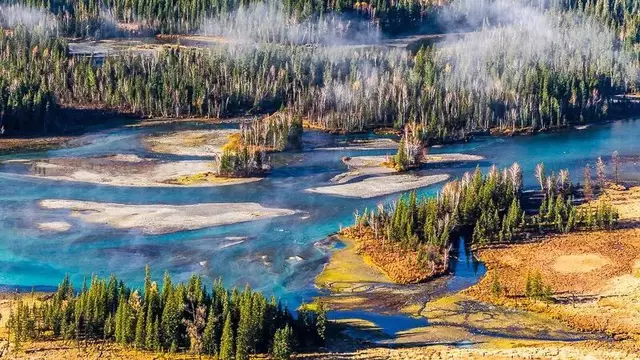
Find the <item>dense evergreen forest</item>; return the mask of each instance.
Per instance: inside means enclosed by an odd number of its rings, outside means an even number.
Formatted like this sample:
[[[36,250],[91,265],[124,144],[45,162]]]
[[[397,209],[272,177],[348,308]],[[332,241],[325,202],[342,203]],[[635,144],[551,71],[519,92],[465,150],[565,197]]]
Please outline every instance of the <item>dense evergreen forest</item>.
[[[625,91],[633,83],[631,71],[610,52],[592,54],[588,57],[555,48],[550,49],[558,56],[554,62],[523,58],[528,63],[518,68],[502,67],[503,61],[514,54],[507,48],[479,63],[480,68],[456,71],[455,66],[465,67],[467,59],[463,48],[447,52],[426,48],[411,56],[400,50],[372,48],[343,49],[294,47],[274,45],[256,47],[218,46],[208,49],[174,47],[159,51],[158,55],[128,54],[104,58],[97,64],[92,58],[70,57],[64,40],[43,37],[18,29],[12,34],[0,35],[0,71],[3,75],[0,90],[0,117],[7,131],[34,129],[46,131],[51,120],[50,114],[57,106],[106,108],[143,115],[170,117],[193,116],[222,117],[244,112],[262,113],[285,108],[316,126],[331,130],[357,131],[380,126],[401,126],[410,122],[421,123],[426,141],[462,137],[473,131],[498,127],[503,129],[544,128],[597,120],[607,115],[614,95]],[[476,86],[478,79],[483,79],[492,86]],[[472,71],[483,76],[473,76]]]
[[[556,174],[546,175],[542,164],[538,165],[535,175],[541,186],[540,193],[542,197],[539,208],[526,211],[521,207],[521,201],[530,200],[530,194],[526,198],[522,192],[522,171],[516,163],[500,172],[494,165],[485,176],[477,169],[472,173],[465,173],[461,179],[446,183],[437,198],[418,198],[414,192],[407,196],[402,196],[390,208],[380,207],[375,210],[366,210],[361,214],[356,213],[356,225],[345,232],[350,236],[379,245],[367,247],[379,251],[398,246],[414,255],[416,265],[427,270],[427,274],[433,276],[446,271],[453,238],[458,235],[468,235],[471,244],[484,245],[495,243],[509,243],[540,234],[553,233],[564,233],[580,229],[609,229],[617,222],[618,216],[614,208],[604,200],[595,205],[576,206],[575,197],[580,194],[569,180],[568,171],[563,170]],[[584,197],[591,198],[594,190],[601,190],[605,187],[604,171],[598,170],[597,188],[593,187],[590,172],[585,173]],[[604,163],[599,159],[598,168],[604,169]]]
[[[85,36],[94,34],[96,30],[102,27],[101,22],[138,23],[144,27],[149,28],[165,33],[187,33],[197,31],[207,18],[226,14],[262,1],[250,0],[204,0],[200,1],[188,0],[143,0],[137,1],[115,0],[4,0],[4,4],[20,4],[35,8],[43,8],[58,16],[66,35]],[[417,31],[426,27],[431,30],[445,31],[448,24],[440,24],[436,21],[437,13],[450,1],[444,0],[417,1],[411,0],[400,1],[376,0],[370,2],[347,0],[328,1],[306,0],[299,1],[287,0],[277,0],[287,15],[300,21],[332,13],[345,14],[353,17],[371,21],[389,34]],[[520,2],[540,7],[548,7],[580,11],[597,17],[615,29],[623,41],[629,44],[634,44],[640,41],[640,2],[636,0],[524,0]]]
[[[58,17],[64,33],[71,36],[94,36],[97,30],[104,28],[104,22],[115,22],[129,24],[134,24],[166,34],[183,34],[198,31],[205,19],[230,13],[240,8],[249,6],[253,3],[262,3],[263,0],[144,0],[137,1],[118,0],[5,0],[4,3],[14,3],[48,10]],[[277,0],[287,15],[300,21],[325,16],[330,13],[343,14],[357,20],[373,21],[376,25],[392,33],[401,32],[416,28],[425,22],[434,6],[443,1],[425,1],[407,0],[403,1],[377,0],[370,2],[355,2],[351,0],[323,1],[307,0],[300,1],[288,0]]]
[[[214,282],[212,291],[208,291],[200,277],[193,275],[186,284],[173,284],[169,275],[165,274],[162,287],[152,280],[147,267],[143,290],[128,287],[113,276],[108,279],[92,278],[89,285],[84,283],[80,292],[76,292],[68,277],[63,280],[52,298],[31,306],[18,302],[8,321],[11,342],[19,349],[24,341],[54,338],[81,341],[111,340],[123,345],[142,350],[170,352],[187,351],[198,355],[205,354],[221,359],[247,359],[253,354],[270,352],[276,359],[286,359],[295,348],[321,345],[324,341],[326,326],[326,314],[322,307],[317,313],[310,313],[303,309],[299,311],[296,318],[274,298],[269,299],[247,287],[242,291],[225,289],[220,280]]]
[[[369,7],[375,19],[382,22],[382,14],[406,9],[417,20],[434,8],[452,15],[429,20],[430,25],[445,22],[450,26],[465,24],[478,31],[434,47],[422,47],[415,55],[401,49],[373,46],[298,46],[275,43],[217,45],[204,49],[171,46],[154,52],[131,52],[100,58],[70,56],[65,40],[19,26],[0,36],[0,121],[8,133],[31,131],[46,132],[63,126],[64,120],[55,116],[58,108],[100,108],[146,116],[177,117],[199,116],[221,117],[244,113],[263,114],[282,109],[304,120],[310,126],[333,131],[361,131],[379,127],[403,128],[407,124],[419,124],[424,144],[464,138],[473,132],[495,130],[502,132],[534,131],[599,120],[620,114],[621,104],[613,96],[636,90],[638,78],[637,53],[639,0],[547,1],[523,1],[531,6],[497,0],[484,3],[457,1],[450,7],[441,2],[383,2],[375,3],[309,2],[285,2],[280,7],[288,17],[299,18]],[[62,17],[60,23],[91,20],[106,12],[119,22],[147,21],[150,26],[163,25],[168,32],[190,32],[194,23],[219,13],[251,5],[247,2],[212,1],[37,1],[18,2],[35,7],[45,7]],[[392,15],[408,29],[419,29],[399,16]],[[498,15],[512,13],[511,20]]]

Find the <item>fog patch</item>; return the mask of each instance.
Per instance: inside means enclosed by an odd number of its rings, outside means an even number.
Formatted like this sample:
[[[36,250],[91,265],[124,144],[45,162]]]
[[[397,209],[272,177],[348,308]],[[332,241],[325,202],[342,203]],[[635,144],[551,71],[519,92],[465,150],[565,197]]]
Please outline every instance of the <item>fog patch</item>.
[[[57,33],[59,25],[54,15],[44,10],[16,4],[6,5],[8,4],[0,4],[0,27],[12,29],[22,25],[29,30],[36,32],[40,32],[44,33],[53,34]]]
[[[370,44],[377,43],[380,39],[380,32],[376,25],[372,22],[359,19],[351,19],[343,15],[333,14],[326,14],[315,18],[300,20],[288,14],[279,2],[270,1],[262,3],[255,3],[232,12],[216,16],[205,20],[200,27],[199,34],[206,36],[218,36],[232,42],[243,42],[252,43],[259,42],[293,44],[299,45],[306,44],[340,45],[353,44]]]
[[[438,57],[446,72],[446,87],[451,88],[466,88],[473,91],[491,93],[508,87],[502,79],[525,79],[529,70],[537,65],[579,76],[585,71],[612,76],[612,84],[627,86],[638,80],[638,71],[632,56],[620,47],[613,31],[595,19],[577,13],[561,10],[563,1],[527,1],[507,0],[483,1],[457,0],[442,14],[441,21],[448,23],[451,31],[463,32],[473,28],[481,28],[460,38],[452,38],[439,45]]]

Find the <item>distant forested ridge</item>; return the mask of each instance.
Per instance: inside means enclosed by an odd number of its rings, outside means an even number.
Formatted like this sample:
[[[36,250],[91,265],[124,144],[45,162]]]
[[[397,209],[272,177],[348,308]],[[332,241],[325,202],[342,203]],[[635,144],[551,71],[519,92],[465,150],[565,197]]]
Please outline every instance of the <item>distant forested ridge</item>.
[[[117,0],[4,0],[3,3],[14,3],[48,10],[58,17],[66,34],[78,36],[91,36],[101,27],[101,23],[106,21],[130,24],[139,24],[166,34],[182,34],[197,31],[205,19],[234,11],[243,6],[264,2],[253,0],[141,0],[137,1]],[[428,1],[406,0],[402,1],[382,0],[375,0],[371,2],[346,0],[326,1],[302,0],[275,0],[282,4],[287,14],[300,20],[318,17],[331,12],[345,14],[354,18],[374,21],[382,28],[391,32],[402,32],[420,25],[429,17],[431,9],[444,1],[438,0]]]
[[[504,61],[513,55],[509,47],[473,61],[475,69],[467,69],[466,49],[455,45],[445,51],[426,47],[413,56],[401,50],[374,48],[339,49],[320,47],[285,46],[274,44],[257,47],[217,46],[207,49],[173,47],[161,50],[155,55],[129,54],[107,57],[97,62],[89,57],[69,56],[65,40],[37,35],[18,28],[14,33],[0,36],[0,119],[8,132],[34,128],[47,130],[51,113],[59,106],[77,107],[90,106],[150,116],[174,117],[195,116],[220,117],[246,112],[267,113],[285,107],[311,124],[330,130],[358,131],[383,126],[401,127],[408,122],[421,123],[426,141],[465,137],[469,132],[494,128],[511,129],[533,128],[538,129],[597,120],[607,116],[615,94],[626,92],[635,83],[625,63],[618,62],[614,52],[592,53],[587,57],[551,46],[555,57],[553,61],[522,57],[520,68],[504,67]],[[495,40],[500,41],[511,34],[494,33]]]
[[[101,26],[101,22],[108,22],[130,24],[136,23],[163,33],[177,34],[197,31],[205,19],[226,14],[262,1],[258,0],[143,0],[136,1],[119,0],[4,0],[0,3],[24,5],[47,10],[58,16],[65,34],[79,36],[93,35]],[[437,21],[437,13],[450,3],[463,3],[463,1],[437,0],[420,1],[414,0],[393,1],[389,0],[358,1],[350,0],[323,1],[311,0],[273,0],[283,6],[287,15],[296,18],[300,21],[333,13],[345,14],[357,19],[372,21],[388,34],[414,32],[426,28],[432,31],[445,31],[452,26]],[[521,3],[542,8],[557,8],[578,11],[594,16],[615,29],[621,40],[631,46],[640,42],[640,0],[522,0]]]
[[[70,55],[64,39],[19,25],[0,36],[0,121],[7,132],[44,131],[63,126],[65,121],[54,116],[58,108],[96,108],[145,116],[178,117],[200,116],[221,117],[242,114],[269,114],[283,108],[312,127],[335,131],[362,131],[380,127],[402,128],[409,123],[420,125],[424,143],[461,139],[476,131],[535,131],[608,119],[623,105],[615,96],[636,90],[638,83],[638,1],[523,1],[530,5],[498,0],[481,3],[454,1],[455,9],[438,2],[355,3],[348,6],[341,2],[286,2],[281,5],[288,17],[303,17],[370,7],[375,21],[382,21],[378,12],[406,11],[426,16],[431,6],[457,14],[448,20],[450,26],[466,24],[476,31],[438,45],[423,47],[416,53],[383,46],[298,46],[286,43],[218,44],[205,49],[170,46],[148,52],[126,52],[101,58]],[[20,2],[52,10],[62,23],[108,15],[120,22],[143,20],[154,26],[169,26],[168,32],[187,32],[186,24],[198,22],[212,14],[247,6],[250,2],[188,1],[55,1]],[[438,20],[430,19],[427,24],[443,22],[444,14]],[[405,29],[419,29],[407,21]],[[292,28],[277,28],[284,33]]]

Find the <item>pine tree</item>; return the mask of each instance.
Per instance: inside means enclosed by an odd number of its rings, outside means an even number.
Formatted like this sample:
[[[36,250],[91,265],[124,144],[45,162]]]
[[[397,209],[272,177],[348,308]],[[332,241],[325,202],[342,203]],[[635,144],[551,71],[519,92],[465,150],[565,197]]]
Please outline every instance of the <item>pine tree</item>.
[[[156,334],[155,333],[154,326],[157,327],[157,323],[155,323],[155,319],[153,315],[152,311],[147,311],[147,314],[145,322],[146,327],[145,332],[144,347],[149,350],[156,350],[157,346],[155,342],[155,338]]]
[[[234,345],[235,342],[232,324],[231,312],[227,312],[222,334],[220,348],[220,360],[232,360],[235,358]]]
[[[492,282],[491,288],[491,292],[494,297],[498,297],[502,296],[504,290],[501,284],[497,275],[494,275]]]
[[[272,355],[275,360],[286,360],[290,359],[292,352],[292,332],[290,327],[287,324],[285,327],[277,330],[274,336],[272,351]]]
[[[548,205],[547,207],[548,200],[547,202],[547,197],[546,195],[543,199],[539,208],[539,209],[538,213],[542,222],[546,221],[547,211]]]
[[[318,306],[316,325],[317,334],[321,345],[323,345],[326,339],[327,316],[327,311],[325,306],[322,302]]]
[[[218,349],[216,341],[216,333],[217,321],[215,311],[213,303],[210,308],[209,313],[207,319],[207,323],[204,331],[203,340],[203,349],[204,353],[215,357],[218,353]]]
[[[153,321],[153,323],[151,331],[151,336],[148,336],[147,339],[148,340],[146,345],[149,350],[158,351],[160,348],[160,342],[159,321],[160,323],[159,317],[156,317]]]
[[[177,290],[171,292],[168,297],[167,302],[163,310],[162,319],[162,332],[164,336],[164,343],[166,348],[177,347],[179,340],[179,328],[182,322],[182,316],[183,304],[180,292]]]
[[[126,302],[124,298],[120,298],[115,317],[115,338],[117,343],[122,344],[126,343],[126,339],[125,322],[126,311],[125,307],[127,306]]]
[[[168,271],[165,271],[163,279],[162,295],[161,298],[162,302],[162,306],[165,307],[168,302],[168,300],[173,290],[173,287],[170,275],[169,275]]]
[[[145,312],[141,309],[139,309],[137,315],[136,319],[135,338],[135,347],[138,349],[143,349],[145,346],[146,338],[145,329],[146,331],[145,318]]]
[[[152,282],[151,277],[150,268],[147,264],[145,267],[144,292],[144,300],[143,302],[144,306],[148,306],[149,302],[149,298],[151,293],[151,286]]]

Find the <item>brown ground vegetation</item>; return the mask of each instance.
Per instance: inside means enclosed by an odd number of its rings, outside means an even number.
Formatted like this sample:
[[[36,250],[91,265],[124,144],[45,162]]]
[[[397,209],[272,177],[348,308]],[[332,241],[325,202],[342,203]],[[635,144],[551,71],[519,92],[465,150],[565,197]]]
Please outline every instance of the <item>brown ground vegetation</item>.
[[[446,359],[490,359],[494,360],[529,359],[600,359],[604,360],[639,359],[640,357],[632,344],[624,345],[591,341],[575,343],[553,342],[527,342],[523,341],[519,344],[513,344],[505,348],[489,346],[475,348],[458,348],[448,345],[440,345],[424,347],[400,348],[394,349],[377,347],[364,349],[346,353],[325,353],[303,354],[296,357],[302,359],[333,359],[337,360],[366,359],[376,359],[403,360],[407,359],[418,360],[427,359],[431,360]]]
[[[22,138],[8,138],[0,139],[0,153],[6,153],[24,151],[39,151],[51,149],[58,147],[64,144],[68,141],[72,139],[72,137],[66,136],[56,136],[54,137]]]
[[[640,229],[637,224],[640,217],[640,188],[633,188],[629,190],[609,189],[600,197],[609,199],[619,212],[621,221],[618,230],[582,232],[552,236],[541,242],[481,250],[477,254],[487,267],[487,275],[475,286],[464,292],[480,300],[524,308],[543,313],[568,323],[578,329],[604,332],[621,337],[640,338]],[[525,286],[528,275],[539,271],[544,283],[552,287],[552,302],[546,303],[525,299]],[[503,290],[502,296],[495,296],[492,286],[496,277]]]
[[[9,354],[9,358],[17,360],[29,359],[56,360],[79,359],[105,359],[109,360],[114,359],[149,360],[156,359],[173,359],[177,360],[188,359],[198,359],[198,356],[190,354],[159,354],[127,348],[121,346],[112,342],[96,342],[86,343],[71,341],[55,340],[57,341],[38,341],[25,344],[24,348],[17,352],[13,352]]]
[[[379,268],[389,279],[398,284],[410,284],[423,282],[437,276],[441,275],[447,271],[446,265],[429,267],[418,260],[418,252],[411,249],[404,248],[399,244],[394,242],[377,239],[368,227],[359,228],[355,226],[342,231],[341,235],[350,239],[356,243],[356,253],[361,255],[370,260],[372,264]]]

